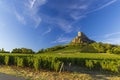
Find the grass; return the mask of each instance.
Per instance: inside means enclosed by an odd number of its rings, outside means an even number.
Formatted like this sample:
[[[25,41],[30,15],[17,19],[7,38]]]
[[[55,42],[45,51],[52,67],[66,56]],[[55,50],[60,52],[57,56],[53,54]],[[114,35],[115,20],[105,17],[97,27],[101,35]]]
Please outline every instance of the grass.
[[[113,54],[101,53],[82,53],[78,52],[74,53],[76,52],[72,53],[66,53],[62,52],[64,53],[60,52],[56,52],[58,53],[48,53],[40,54],[36,54],[38,57],[38,55],[41,56],[50,56],[54,57],[52,56],[57,57],[71,57],[82,58],[95,59],[99,59],[97,58],[102,59],[120,59],[120,55]]]
[[[65,53],[72,53],[79,52],[81,47],[82,46],[67,46],[69,47],[65,47],[65,48],[54,51],[56,53],[60,53],[58,52]]]
[[[47,71],[42,70],[40,71],[35,71],[32,69],[26,68],[22,68],[13,66],[9,67],[11,66],[1,66],[0,68],[0,72],[7,74],[18,76],[20,76],[24,77],[29,80],[77,80],[81,79],[84,80],[84,79],[88,80],[92,80],[93,79],[89,76],[91,75],[80,73],[71,73],[67,72],[59,73]]]
[[[59,73],[51,71],[40,70],[38,71],[34,71],[34,69],[27,68],[23,68],[14,66],[0,66],[0,72],[7,74],[8,74],[16,76],[21,76],[25,78],[27,79],[25,80],[120,80],[120,77],[118,76],[112,75],[106,72],[106,74],[103,73],[105,72],[94,71],[90,71],[84,68],[81,68],[81,70],[78,74],[78,72],[65,72]]]

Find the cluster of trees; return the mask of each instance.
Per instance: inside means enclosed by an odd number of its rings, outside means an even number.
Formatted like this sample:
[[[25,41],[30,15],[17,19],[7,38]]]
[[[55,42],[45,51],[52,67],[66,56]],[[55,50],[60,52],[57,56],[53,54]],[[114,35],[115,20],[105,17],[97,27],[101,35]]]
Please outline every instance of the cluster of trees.
[[[11,51],[12,52],[6,51],[5,51],[3,47],[1,50],[0,48],[0,53],[16,53],[27,54],[31,54],[35,53],[32,49],[24,48],[16,48]]]
[[[80,50],[80,52],[84,52],[97,53],[105,53],[109,52],[109,49],[110,51],[113,47],[117,47],[115,45],[107,44],[108,43],[104,44],[106,43],[100,43],[102,42],[98,43],[94,42],[96,43],[87,44],[83,46]]]
[[[119,45],[115,45],[104,43],[98,42],[100,43],[94,42],[96,43],[87,44],[89,43],[79,44],[74,44],[60,45],[55,46],[50,48],[42,49],[41,49],[37,52],[36,53],[43,53],[50,52],[54,51],[63,50],[67,48],[75,50],[73,49],[77,48],[78,50],[77,51],[85,53],[107,53],[120,54],[120,46]],[[16,48],[11,51],[12,52],[6,51],[5,51],[3,47],[1,50],[0,48],[0,53],[15,53],[30,54],[34,54],[35,52],[31,49],[25,48]]]
[[[87,44],[83,46],[80,50],[80,52],[93,53],[107,53],[120,54],[120,46],[119,45],[115,45],[104,43],[100,43],[102,42],[98,43],[94,42],[96,43]]]
[[[0,53],[11,53],[9,51],[5,51],[3,47],[1,50],[0,48]]]
[[[13,49],[11,53],[20,53],[27,54],[31,54],[35,53],[32,49],[22,48],[16,48],[14,49]]]

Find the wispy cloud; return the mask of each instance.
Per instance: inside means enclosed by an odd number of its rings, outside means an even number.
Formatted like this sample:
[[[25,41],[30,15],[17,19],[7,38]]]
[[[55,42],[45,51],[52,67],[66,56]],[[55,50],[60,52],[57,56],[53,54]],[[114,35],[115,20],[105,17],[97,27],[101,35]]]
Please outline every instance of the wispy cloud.
[[[53,43],[66,43],[70,42],[70,38],[64,38],[66,37],[63,38],[59,37],[58,39],[52,42]]]
[[[106,3],[92,10],[86,13],[88,14],[102,9],[116,2],[118,0],[113,0],[109,1]]]
[[[74,24],[75,23],[79,21],[79,23],[81,19],[82,21],[82,19],[87,17],[87,14],[97,11],[106,7],[112,4],[118,0],[114,0],[108,1],[110,0],[102,1],[103,2],[99,1],[93,1],[82,0],[74,1],[70,0],[69,4],[67,1],[65,1],[61,0],[64,2],[62,4],[58,2],[55,2],[55,4],[53,4],[54,2],[51,4],[50,5],[48,0],[48,4],[47,9],[54,10],[57,12],[57,10],[60,14],[60,16],[54,17],[55,16],[50,17],[52,16],[48,13],[49,14],[45,13],[44,15],[48,15],[47,16],[44,21],[44,22],[48,23],[52,25],[57,25],[59,28],[67,33],[69,33],[75,30],[73,29],[76,28]],[[96,5],[96,4],[96,2],[97,2],[97,4],[100,4],[98,5]],[[67,16],[68,19],[66,19]],[[48,20],[50,21],[45,21]],[[66,17],[65,16],[66,14]],[[49,16],[49,19],[48,18]]]
[[[42,21],[42,19],[40,15],[39,16],[38,12],[41,6],[45,4],[47,1],[48,0],[25,0],[27,1],[22,1],[21,4],[22,7],[16,7],[14,5],[14,9],[15,15],[18,20],[19,21],[23,24],[30,25],[28,24],[32,23],[32,26],[35,28],[37,28]],[[22,10],[22,12],[17,9],[18,8],[21,10]],[[17,5],[16,3],[15,5]]]
[[[104,35],[103,38],[103,42],[108,43],[116,44],[120,44],[120,32],[115,32],[113,33],[109,33]]]
[[[53,30],[51,28],[47,28],[49,29],[47,30],[42,34],[43,36],[51,32]]]
[[[66,20],[61,20],[59,19],[57,23],[57,24],[61,29],[67,33],[71,32],[73,29],[72,23],[67,22]]]
[[[15,11],[15,13],[14,11],[15,15],[19,22],[20,22],[25,25],[26,23],[24,16],[21,15]]]
[[[35,16],[34,18],[35,24],[35,28],[37,28],[40,24],[42,21],[42,17],[41,19],[38,15],[37,19]]]
[[[83,9],[84,10],[88,8],[88,5],[79,3],[76,3],[69,6],[70,9],[78,9],[76,10],[80,9],[79,10]]]
[[[50,16],[42,14],[42,16],[41,14],[42,20],[43,22],[55,27],[56,29],[56,27],[65,32],[65,33],[69,33],[73,31],[73,23],[75,22],[71,22],[71,23],[68,21],[64,19],[59,17],[57,19],[56,17],[54,18]]]
[[[97,10],[103,9],[104,8],[112,4],[118,0],[112,0],[107,3],[103,5],[96,9]]]
[[[72,39],[73,38],[63,36],[62,34],[61,36],[59,36],[56,40],[51,42],[52,43],[69,43]]]
[[[48,0],[29,0],[29,2],[28,6],[30,9],[34,8],[34,9],[45,4],[47,1]]]
[[[103,42],[113,44],[120,44],[120,38],[111,38],[103,40]]]
[[[41,22],[42,20],[41,16],[38,14],[38,11],[42,5],[43,5],[48,1],[46,0],[29,0],[27,4],[25,1],[25,6],[28,6],[26,8],[26,12],[29,17],[35,22],[35,28],[37,28]],[[29,12],[29,13],[28,14],[28,12]]]
[[[40,24],[41,23],[43,22],[52,26],[54,26],[58,28],[66,33],[69,33],[76,30],[74,29],[79,27],[80,26],[76,27],[75,28],[75,24],[79,21],[79,24],[81,19],[82,21],[82,19],[87,17],[87,14],[100,10],[112,4],[118,0],[114,0],[108,1],[110,0],[102,1],[95,1],[79,0],[75,1],[71,0],[69,2],[64,0],[58,1],[56,2],[55,0],[49,1],[51,0],[26,0],[24,3],[24,10],[23,15],[25,16],[23,16],[19,13],[17,12],[16,16],[20,22],[22,22],[24,24],[34,23],[34,27],[37,28]],[[26,15],[28,19],[29,17],[29,21],[26,21]],[[49,11],[44,11],[44,9],[48,9],[47,10]],[[96,5],[96,3],[98,4],[100,5]],[[46,5],[47,2],[47,6],[46,6],[45,5]],[[46,8],[44,8],[44,5],[45,7]],[[42,6],[42,11],[41,9]],[[53,15],[54,14],[56,15]],[[29,22],[30,21],[32,22]]]
[[[30,8],[33,8],[34,4],[35,4],[36,0],[30,0]]]
[[[110,33],[105,35],[105,38],[114,37],[112,36],[120,35],[120,32],[113,32],[115,33]]]
[[[81,15],[71,14],[71,17],[76,20],[78,20],[82,19],[86,17],[86,15]]]

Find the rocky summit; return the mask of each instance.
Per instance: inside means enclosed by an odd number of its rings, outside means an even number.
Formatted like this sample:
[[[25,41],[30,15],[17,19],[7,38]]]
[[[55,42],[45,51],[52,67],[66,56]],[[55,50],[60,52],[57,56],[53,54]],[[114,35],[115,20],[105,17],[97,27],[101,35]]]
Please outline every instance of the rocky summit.
[[[80,43],[78,44],[87,43],[91,43],[96,42],[90,39],[82,32],[78,32],[78,34],[72,41],[72,43]]]

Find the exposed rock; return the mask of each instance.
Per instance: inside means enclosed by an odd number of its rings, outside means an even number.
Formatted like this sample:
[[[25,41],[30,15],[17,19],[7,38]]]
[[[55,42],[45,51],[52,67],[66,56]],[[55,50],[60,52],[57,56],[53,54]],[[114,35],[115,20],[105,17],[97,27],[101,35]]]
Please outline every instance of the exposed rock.
[[[81,43],[79,44],[86,43],[91,43],[96,42],[90,39],[82,32],[78,32],[78,34],[72,41],[72,43]]]

